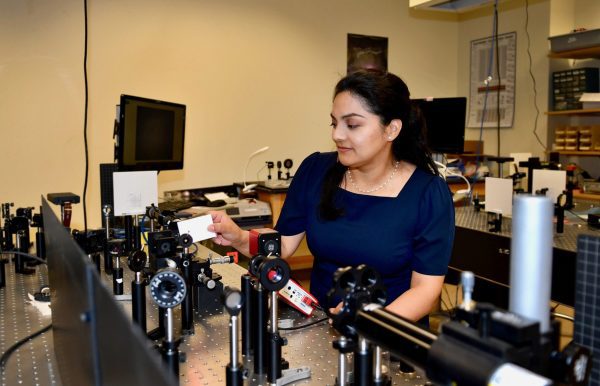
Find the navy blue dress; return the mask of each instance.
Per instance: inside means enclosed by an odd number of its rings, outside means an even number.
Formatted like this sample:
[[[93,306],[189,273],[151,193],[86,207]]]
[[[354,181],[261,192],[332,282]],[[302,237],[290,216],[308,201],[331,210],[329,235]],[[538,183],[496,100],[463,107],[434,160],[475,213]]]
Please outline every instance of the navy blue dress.
[[[313,153],[302,162],[290,185],[276,228],[281,234],[290,236],[306,231],[307,244],[314,257],[310,289],[323,307],[331,307],[337,304],[327,304],[327,293],[332,286],[333,273],[341,267],[365,264],[377,270],[383,279],[387,292],[387,303],[391,302],[409,289],[412,271],[427,275],[446,275],[454,238],[454,209],[449,188],[443,179],[419,169],[415,170],[397,197],[380,197],[351,193],[339,187],[336,200],[344,209],[344,215],[332,221],[323,220],[319,216],[319,202],[324,177],[328,169],[336,162],[337,153]]]

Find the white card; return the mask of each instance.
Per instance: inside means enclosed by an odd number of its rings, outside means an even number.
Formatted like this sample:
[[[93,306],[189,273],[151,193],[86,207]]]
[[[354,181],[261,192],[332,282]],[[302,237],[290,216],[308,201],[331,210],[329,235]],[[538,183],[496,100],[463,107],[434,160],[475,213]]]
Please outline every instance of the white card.
[[[204,196],[210,201],[222,200],[227,201],[225,200],[229,199],[229,196],[223,192],[219,192],[215,193],[205,193]]]
[[[555,203],[558,197],[566,188],[566,171],[538,169],[533,169],[532,194],[543,188],[548,188],[548,192],[546,192],[546,197],[548,197]]]
[[[177,222],[178,230],[180,235],[185,234],[189,234],[192,238],[194,242],[198,242],[215,237],[216,237],[216,233],[207,230],[208,226],[213,223],[211,214],[191,218]]]
[[[113,172],[113,179],[114,215],[118,216],[144,214],[147,206],[149,206],[153,203],[158,205],[157,171],[137,171],[135,172]]]
[[[485,211],[488,212],[500,213],[504,216],[512,216],[512,206],[513,190],[512,179],[505,179],[489,177],[486,177],[485,182]]]

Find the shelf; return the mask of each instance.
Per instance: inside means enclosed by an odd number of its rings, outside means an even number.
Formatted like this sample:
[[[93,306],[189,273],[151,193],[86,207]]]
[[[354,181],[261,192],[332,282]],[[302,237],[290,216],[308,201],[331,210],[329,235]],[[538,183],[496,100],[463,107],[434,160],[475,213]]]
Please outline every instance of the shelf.
[[[551,52],[547,55],[551,58],[576,59],[590,59],[588,58],[600,59],[600,46],[593,47],[585,48],[560,52]]]
[[[553,111],[549,111],[545,112],[546,115],[551,116],[558,116],[565,115],[563,116],[584,115],[600,115],[600,109],[580,109],[578,110],[571,110]]]
[[[600,194],[584,193],[576,191],[574,191],[573,196],[574,198],[581,199],[589,200],[600,201]]]
[[[562,150],[564,151],[548,151],[554,153],[558,153],[561,155],[585,156],[600,156],[600,151],[566,151]]]

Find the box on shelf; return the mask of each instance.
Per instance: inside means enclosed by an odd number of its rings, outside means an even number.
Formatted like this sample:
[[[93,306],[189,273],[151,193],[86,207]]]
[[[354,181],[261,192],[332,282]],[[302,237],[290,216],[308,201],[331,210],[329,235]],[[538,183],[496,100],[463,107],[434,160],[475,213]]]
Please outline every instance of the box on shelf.
[[[589,92],[591,93],[583,93],[579,100],[582,104],[582,108],[585,109],[600,109],[600,93],[593,93]]]
[[[581,68],[552,72],[552,78],[553,110],[557,111],[566,110],[574,110],[581,109],[583,105],[580,99],[584,93],[594,93],[600,91],[599,74],[599,69],[592,67]]]
[[[578,150],[583,151],[600,151],[600,125],[593,125],[591,126],[584,126],[580,127],[579,132],[579,141]]]
[[[560,52],[579,49],[587,48],[600,45],[600,29],[595,29],[589,30],[580,31],[548,38],[550,42],[551,52]]]

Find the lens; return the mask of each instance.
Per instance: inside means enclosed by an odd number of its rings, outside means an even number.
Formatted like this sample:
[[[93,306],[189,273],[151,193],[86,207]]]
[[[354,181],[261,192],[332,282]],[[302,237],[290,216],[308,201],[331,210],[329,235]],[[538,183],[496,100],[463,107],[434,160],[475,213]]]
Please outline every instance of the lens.
[[[267,276],[269,280],[273,283],[277,283],[281,281],[283,277],[283,275],[280,268],[279,267],[275,267],[268,272]]]
[[[178,288],[176,284],[171,281],[163,281],[159,284],[158,288],[159,294],[164,297],[170,297],[174,296],[177,292]]]

